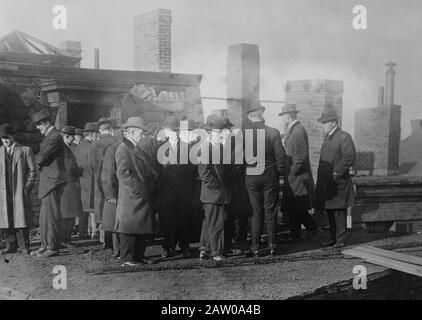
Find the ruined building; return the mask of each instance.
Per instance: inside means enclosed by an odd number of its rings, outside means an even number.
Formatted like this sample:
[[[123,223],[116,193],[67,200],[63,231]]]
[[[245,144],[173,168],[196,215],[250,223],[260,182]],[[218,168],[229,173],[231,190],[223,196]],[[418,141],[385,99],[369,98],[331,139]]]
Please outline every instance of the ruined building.
[[[203,122],[203,112],[200,89],[202,75],[171,73],[171,16],[169,10],[158,9],[135,18],[134,26],[135,68],[140,71],[99,70],[98,49],[96,53],[96,69],[80,68],[81,54],[81,43],[77,41],[64,41],[58,48],[19,31],[15,31],[0,39],[0,123],[10,122],[18,126],[19,133],[22,137],[21,142],[35,146],[36,142],[31,140],[35,132],[28,120],[30,115],[35,111],[45,107],[49,107],[53,123],[59,128],[65,125],[72,125],[83,128],[84,123],[97,120],[103,116],[114,118],[120,124],[130,116],[139,115],[149,122],[160,125],[168,115],[173,114],[199,122]]]

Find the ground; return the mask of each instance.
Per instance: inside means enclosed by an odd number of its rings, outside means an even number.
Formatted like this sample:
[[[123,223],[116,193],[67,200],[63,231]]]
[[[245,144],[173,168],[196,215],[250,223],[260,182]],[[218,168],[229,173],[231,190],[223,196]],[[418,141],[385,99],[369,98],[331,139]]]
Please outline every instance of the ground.
[[[276,262],[263,259],[263,264],[248,263],[249,260],[236,255],[231,259],[240,265],[225,267],[217,267],[211,263],[201,267],[197,257],[187,260],[175,259],[154,264],[152,268],[166,266],[171,270],[157,271],[144,271],[121,273],[108,273],[98,274],[85,272],[90,270],[105,271],[104,267],[118,267],[117,262],[113,262],[108,251],[101,250],[101,246],[91,241],[77,242],[78,247],[71,250],[64,250],[60,256],[44,260],[19,254],[11,254],[3,256],[0,266],[0,298],[47,299],[259,299],[284,299],[310,293],[321,287],[354,278],[353,267],[358,264],[366,265],[369,273],[382,272],[384,268],[363,262],[359,260],[342,256],[339,250],[320,248],[318,240],[304,240],[297,244],[282,243],[281,248],[282,254]],[[417,234],[399,237],[391,233],[380,233],[370,234],[361,229],[349,233],[349,242],[352,246],[359,243],[370,243],[377,246],[384,246],[401,244],[414,246],[422,242],[422,235]],[[57,265],[65,265],[67,272],[67,290],[57,290],[53,288],[53,268]],[[159,256],[159,244],[153,243],[147,250],[147,255],[154,258]],[[33,243],[34,250],[38,244]]]

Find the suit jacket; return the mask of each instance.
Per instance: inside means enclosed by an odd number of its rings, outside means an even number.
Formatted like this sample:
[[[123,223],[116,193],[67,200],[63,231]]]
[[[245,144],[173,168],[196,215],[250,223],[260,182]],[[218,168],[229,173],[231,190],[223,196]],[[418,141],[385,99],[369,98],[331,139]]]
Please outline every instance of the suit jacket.
[[[312,208],[312,202],[315,188],[312,173],[309,155],[309,149],[308,136],[305,128],[300,122],[296,122],[289,130],[285,138],[286,164],[286,173],[284,177],[283,210],[290,212],[308,210]]]
[[[147,189],[145,177],[142,176],[142,172],[146,169],[141,167],[144,164],[138,162],[134,156],[134,152],[135,146],[129,140],[125,139],[118,147],[116,153],[116,162],[117,170],[116,174],[119,181],[119,186],[117,207],[116,220],[116,228],[117,232],[129,234],[145,235],[154,233],[154,216],[150,204],[149,194]]]
[[[84,139],[77,145],[73,147],[73,151],[77,161],[78,165],[82,170],[82,176],[80,177],[81,195],[82,206],[84,212],[92,211],[94,207],[94,177],[92,168],[91,164],[89,160],[89,150],[92,144],[90,140]]]
[[[53,190],[59,186],[67,182],[65,165],[64,164],[64,147],[65,145],[60,135],[54,127],[45,136],[40,146],[40,150],[36,157],[36,163],[39,168],[39,185],[38,196],[40,199],[45,197]]]
[[[64,186],[60,204],[61,204],[61,214],[63,218],[73,218],[78,216],[82,212],[81,193],[80,182],[80,178],[82,174],[82,170],[77,163],[76,158],[69,147],[65,143],[64,147],[65,163],[67,181]]]
[[[265,125],[264,121],[258,121],[256,122],[248,122],[245,126],[245,130],[252,130],[253,136],[253,155],[257,155],[258,146],[263,142],[257,140],[258,136],[258,130],[265,130],[264,140],[265,146],[265,167],[263,174],[268,175],[283,175],[285,170],[285,152],[282,143],[280,132],[276,129]],[[244,144],[246,148],[252,143],[246,139]],[[256,165],[247,164],[247,169],[256,166]],[[247,131],[245,131],[244,138],[248,139]],[[248,171],[245,173],[248,174]]]
[[[9,184],[13,185],[13,190],[7,189],[5,159],[6,153],[4,145],[0,147],[0,229],[5,229],[10,227],[15,228],[26,228],[32,226],[32,206],[30,202],[30,193],[36,179],[36,170],[33,153],[29,147],[23,146],[15,142],[14,152],[12,158],[12,166],[11,171],[12,175],[10,178]],[[8,212],[7,200],[8,192],[13,204],[13,212]],[[13,216],[13,224],[12,226],[9,220],[9,216]]]
[[[212,158],[211,160],[212,151],[211,151],[213,147],[211,143],[205,141],[209,148],[210,159],[208,164],[204,164],[200,163],[198,166],[198,170],[199,176],[202,182],[201,189],[200,200],[204,203],[223,204],[227,204],[231,202],[231,197],[228,185],[228,182],[230,178],[230,173],[227,169],[225,165],[220,162],[220,164],[212,164]]]
[[[109,134],[105,134],[100,136],[100,138],[93,143],[89,151],[89,159],[93,173],[94,179],[94,209],[97,221],[101,221],[102,216],[104,207],[105,200],[103,187],[102,185],[101,174],[103,166],[103,161],[106,150],[112,145],[119,142],[117,138]]]
[[[322,145],[318,170],[317,181],[315,193],[314,207],[318,209],[340,209],[354,206],[355,195],[352,181],[348,170],[353,166],[355,159],[355,148],[351,135],[337,127],[333,134],[325,137]],[[338,178],[333,177],[335,172]]]

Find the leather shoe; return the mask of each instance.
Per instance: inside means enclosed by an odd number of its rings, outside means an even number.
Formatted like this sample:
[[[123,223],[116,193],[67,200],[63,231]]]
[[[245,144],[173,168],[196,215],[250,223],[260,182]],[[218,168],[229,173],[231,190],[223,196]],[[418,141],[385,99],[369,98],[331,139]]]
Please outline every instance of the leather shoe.
[[[44,252],[48,250],[46,248],[42,248],[42,247],[37,250],[30,252],[30,256],[38,256],[38,255],[43,253]]]
[[[335,242],[334,248],[342,248],[346,246],[347,245],[343,242],[337,242],[336,244]]]
[[[43,258],[54,257],[52,256],[56,256],[60,253],[57,251],[48,249],[44,252],[37,255],[37,257]]]
[[[12,253],[16,253],[17,252],[16,248],[15,250],[8,248],[7,249],[1,250],[0,253],[3,255]]]
[[[334,240],[327,240],[329,241],[325,241],[321,242],[321,245],[325,247],[330,247],[335,245],[336,243],[336,241]]]
[[[223,261],[227,260],[226,259],[225,257],[221,255],[216,255],[218,256],[215,256],[214,255],[213,260],[218,262]]]

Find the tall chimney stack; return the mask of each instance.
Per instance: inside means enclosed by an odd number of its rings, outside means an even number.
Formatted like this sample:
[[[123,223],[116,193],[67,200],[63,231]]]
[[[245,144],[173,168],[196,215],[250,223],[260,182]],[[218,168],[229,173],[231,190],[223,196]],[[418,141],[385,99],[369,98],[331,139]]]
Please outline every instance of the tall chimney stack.
[[[394,90],[395,72],[394,68],[396,64],[392,62],[390,62],[386,64],[387,68],[386,79],[386,83],[385,104],[387,105],[394,105]]]
[[[94,48],[94,68],[98,70],[99,68],[99,48]]]
[[[155,10],[135,17],[134,24],[134,69],[136,70],[160,72],[171,72],[171,22],[172,24],[171,10],[167,9],[157,9]]]
[[[380,106],[384,105],[384,87],[382,86],[381,85],[378,89],[378,106]]]

